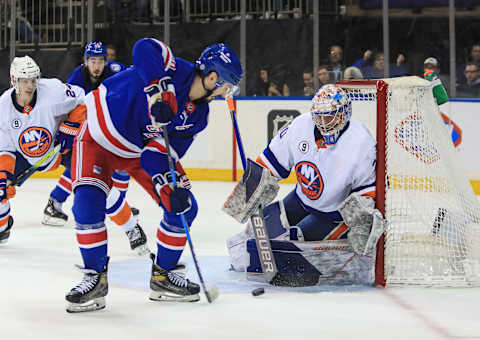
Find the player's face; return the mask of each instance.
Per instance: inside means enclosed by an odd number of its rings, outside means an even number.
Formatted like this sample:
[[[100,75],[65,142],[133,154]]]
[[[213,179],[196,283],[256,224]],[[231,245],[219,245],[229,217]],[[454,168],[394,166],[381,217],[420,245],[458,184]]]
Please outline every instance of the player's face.
[[[314,115],[315,123],[320,130],[321,133],[325,135],[332,134],[330,133],[336,132],[338,126],[339,126],[343,119],[343,115],[341,114],[326,115],[324,114],[318,114]]]
[[[111,48],[107,48],[107,60],[110,61],[115,61],[117,56],[116,55],[116,50]]]
[[[104,57],[91,57],[87,59],[87,67],[91,77],[95,78],[99,78],[103,72],[106,64]]]
[[[29,98],[33,97],[33,95],[37,87],[38,78],[19,78],[18,81],[18,87],[20,96],[27,98]]]

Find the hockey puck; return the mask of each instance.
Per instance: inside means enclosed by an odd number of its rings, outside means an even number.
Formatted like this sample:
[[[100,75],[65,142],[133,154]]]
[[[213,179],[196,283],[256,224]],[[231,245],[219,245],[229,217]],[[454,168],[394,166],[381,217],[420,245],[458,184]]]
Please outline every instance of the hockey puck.
[[[264,288],[259,288],[252,290],[251,294],[254,296],[258,296],[264,294],[265,292]]]

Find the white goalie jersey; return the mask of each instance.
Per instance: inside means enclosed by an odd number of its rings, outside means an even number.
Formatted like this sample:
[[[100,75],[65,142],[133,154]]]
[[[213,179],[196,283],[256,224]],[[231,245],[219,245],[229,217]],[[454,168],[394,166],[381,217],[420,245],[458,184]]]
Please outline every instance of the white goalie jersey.
[[[376,142],[367,129],[361,122],[352,119],[335,145],[327,148],[311,117],[311,113],[307,112],[294,119],[291,124],[281,130],[270,142],[259,158],[261,164],[268,167],[277,178],[287,178],[292,170],[295,171],[297,179],[296,194],[307,209],[325,212],[331,212],[336,211],[339,205],[353,192],[374,197],[375,190]]]
[[[54,142],[60,123],[66,119],[68,114],[78,105],[83,104],[84,90],[80,87],[62,83],[59,79],[45,79],[41,78],[38,82],[35,101],[31,107],[24,108],[19,107],[12,98],[14,89],[12,88],[4,92],[0,98],[0,108],[2,111],[0,118],[0,155],[8,154],[16,158],[16,151],[23,156],[32,166],[38,159],[50,151],[54,146]],[[53,164],[57,155],[49,163]],[[23,108],[23,113],[19,110]]]

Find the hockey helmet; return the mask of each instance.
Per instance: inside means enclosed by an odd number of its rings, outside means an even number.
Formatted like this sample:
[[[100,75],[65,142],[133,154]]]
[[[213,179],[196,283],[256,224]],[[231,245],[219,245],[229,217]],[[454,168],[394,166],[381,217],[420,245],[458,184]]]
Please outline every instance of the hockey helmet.
[[[239,59],[232,49],[223,43],[217,43],[208,47],[202,52],[200,57],[196,61],[196,67],[202,75],[207,75],[214,70],[218,75],[217,87],[221,86],[225,83],[229,83],[236,87],[241,80],[243,75],[242,67]]]
[[[18,86],[18,79],[29,79],[33,78],[37,80],[40,78],[40,68],[32,58],[27,55],[23,57],[15,57],[11,63],[10,72],[10,77],[11,85],[16,89],[14,90],[19,91]]]
[[[328,84],[321,87],[315,94],[312,100],[312,106],[311,110],[312,118],[316,126],[323,136],[327,147],[332,146],[337,142],[341,132],[350,120],[352,113],[352,109],[351,100],[346,92],[341,88],[332,84]]]
[[[87,44],[84,51],[84,56],[86,60],[90,57],[102,57],[106,58],[107,54],[106,49],[103,43],[99,41],[92,41],[88,43]]]

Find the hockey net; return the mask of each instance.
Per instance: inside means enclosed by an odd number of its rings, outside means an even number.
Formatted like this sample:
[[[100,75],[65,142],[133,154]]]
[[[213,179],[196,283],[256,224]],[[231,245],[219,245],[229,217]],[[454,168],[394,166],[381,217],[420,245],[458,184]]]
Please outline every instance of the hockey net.
[[[384,215],[386,222],[385,233],[378,245],[377,253],[376,282],[381,285],[412,285],[456,287],[461,286],[480,286],[480,210],[478,201],[460,163],[450,136],[451,132],[444,123],[433,95],[431,83],[418,77],[403,77],[373,81],[344,81],[337,83],[348,92],[352,100],[353,118],[364,122],[377,139],[377,207]]]

